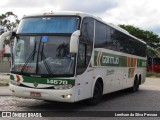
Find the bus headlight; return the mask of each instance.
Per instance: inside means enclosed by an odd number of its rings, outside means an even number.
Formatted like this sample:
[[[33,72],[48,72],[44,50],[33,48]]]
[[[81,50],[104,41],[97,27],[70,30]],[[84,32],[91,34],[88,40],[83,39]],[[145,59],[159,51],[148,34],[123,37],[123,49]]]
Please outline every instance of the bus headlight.
[[[57,85],[53,87],[56,89],[62,90],[65,89],[71,89],[72,87],[72,85],[70,84],[66,85]]]
[[[66,95],[62,95],[62,97],[66,99],[70,99],[72,96],[72,94],[68,94]]]
[[[14,85],[19,86],[21,84],[19,82],[12,80],[9,82]]]

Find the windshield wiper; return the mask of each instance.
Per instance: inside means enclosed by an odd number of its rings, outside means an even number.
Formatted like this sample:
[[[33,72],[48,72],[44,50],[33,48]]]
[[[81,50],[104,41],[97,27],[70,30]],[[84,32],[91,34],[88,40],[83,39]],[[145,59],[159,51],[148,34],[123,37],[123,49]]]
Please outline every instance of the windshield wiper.
[[[33,62],[34,60],[35,55],[36,51],[36,48],[37,42],[35,42],[34,49],[33,50],[26,61],[21,70],[21,72],[25,72],[24,71],[25,68],[32,58],[33,58]]]
[[[33,57],[32,56],[34,55],[35,51],[32,51],[32,52],[28,58],[25,63],[22,67],[21,72],[24,72],[24,70],[27,65]]]
[[[41,53],[41,59],[44,63],[44,65],[46,69],[49,74],[53,74],[52,70],[50,68],[47,62],[45,61],[46,57],[43,51],[44,47],[44,41],[43,43]]]
[[[36,74],[38,71],[38,64],[39,60],[38,62],[39,54],[41,55],[41,59],[42,61],[43,59],[44,65],[46,69],[49,74],[53,74],[53,73],[50,68],[46,61],[45,60],[46,58],[43,52],[44,46],[44,42],[42,46],[42,51],[38,53],[36,65]],[[25,63],[22,67],[21,72],[24,72],[25,68],[31,60],[32,58],[33,60],[33,62],[37,51],[36,50],[37,42],[35,42],[34,49],[29,56]],[[40,51],[40,50],[41,49],[37,50]],[[40,46],[39,47],[40,49]]]

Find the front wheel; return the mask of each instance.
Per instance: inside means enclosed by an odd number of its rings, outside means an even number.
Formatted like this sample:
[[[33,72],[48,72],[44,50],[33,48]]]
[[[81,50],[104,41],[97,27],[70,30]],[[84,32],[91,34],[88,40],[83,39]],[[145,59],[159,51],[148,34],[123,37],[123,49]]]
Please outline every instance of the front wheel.
[[[89,99],[86,101],[88,105],[95,105],[99,103],[101,101],[103,93],[101,92],[103,92],[101,84],[98,82],[96,82],[94,89],[93,97]]]

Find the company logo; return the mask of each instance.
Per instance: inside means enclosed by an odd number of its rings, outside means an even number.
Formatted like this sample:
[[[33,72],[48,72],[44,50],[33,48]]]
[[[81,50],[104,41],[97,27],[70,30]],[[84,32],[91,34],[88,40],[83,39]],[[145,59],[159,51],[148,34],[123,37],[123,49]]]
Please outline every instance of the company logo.
[[[120,59],[118,55],[116,56],[117,55],[108,54],[110,53],[105,53],[101,51],[98,52],[97,50],[95,53],[96,55],[95,56],[97,57],[95,61],[95,65],[100,66],[108,66],[106,65],[112,66],[113,65],[114,66],[119,65],[120,61]]]
[[[11,114],[11,112],[2,112],[2,117],[12,117]]]
[[[33,85],[35,86],[33,87],[37,87],[38,85],[39,84],[35,82]]]
[[[2,112],[2,118],[12,118],[10,117],[15,118],[21,118],[26,117],[24,118],[29,117],[35,117],[33,118],[38,117],[42,117],[41,113],[35,112]]]
[[[103,55],[102,58],[102,63],[109,64],[119,64],[119,58],[117,57],[107,56]]]
[[[115,70],[107,70],[106,76],[111,75],[115,73]]]

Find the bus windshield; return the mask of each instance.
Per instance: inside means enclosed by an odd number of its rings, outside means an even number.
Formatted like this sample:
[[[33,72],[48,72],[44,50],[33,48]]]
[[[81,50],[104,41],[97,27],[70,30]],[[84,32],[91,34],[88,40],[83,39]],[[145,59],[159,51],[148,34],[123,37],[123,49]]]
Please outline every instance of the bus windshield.
[[[13,57],[13,63],[11,69],[12,72],[25,73],[35,74],[42,75],[69,75],[73,74],[74,62],[75,57],[74,55],[69,53],[69,43],[70,37],[68,36],[19,36],[15,43]]]
[[[79,23],[79,18],[77,17],[60,17],[57,16],[53,17],[43,17],[29,18],[25,18],[21,20],[19,27],[17,31],[17,33],[22,33],[20,34],[25,33],[72,33],[76,30],[77,30]]]
[[[11,72],[14,73],[22,74],[48,76],[63,76],[68,75],[72,76],[74,74],[75,58],[75,54],[73,54],[69,53],[69,46],[71,34],[76,30],[78,29],[79,23],[79,18],[77,17],[69,17],[65,16],[67,17],[49,17],[25,18],[21,21],[18,29],[17,32],[16,40],[14,41],[13,56],[13,60],[11,68]]]

